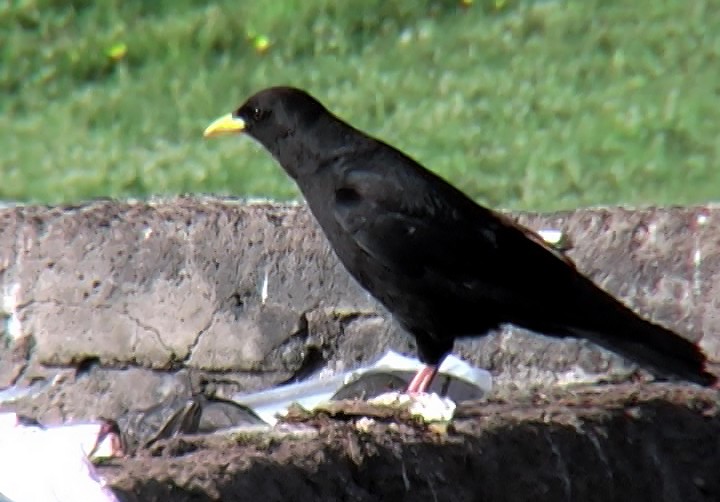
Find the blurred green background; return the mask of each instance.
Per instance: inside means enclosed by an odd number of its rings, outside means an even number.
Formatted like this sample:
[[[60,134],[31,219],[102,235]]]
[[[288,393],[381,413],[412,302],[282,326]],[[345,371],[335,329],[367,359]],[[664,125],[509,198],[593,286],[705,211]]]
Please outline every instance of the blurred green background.
[[[581,1],[455,0],[449,1],[325,0],[311,1],[75,0],[12,0],[0,3],[0,200],[67,202],[106,196],[144,197],[155,194],[212,193],[293,199],[298,193],[269,156],[246,138],[203,141],[201,133],[210,120],[230,111],[253,92],[270,85],[289,84],[308,89],[341,117],[401,148],[481,201],[498,207],[545,210],[611,203],[647,204],[686,203],[720,200],[720,4],[715,0],[585,0]]]

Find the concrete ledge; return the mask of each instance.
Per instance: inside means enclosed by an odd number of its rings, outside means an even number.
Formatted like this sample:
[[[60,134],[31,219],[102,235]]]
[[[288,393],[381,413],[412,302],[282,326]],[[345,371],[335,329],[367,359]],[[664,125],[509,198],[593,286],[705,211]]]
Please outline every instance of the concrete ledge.
[[[236,391],[266,388],[319,371],[343,370],[371,360],[389,347],[414,354],[414,341],[396,328],[376,302],[358,287],[339,264],[304,207],[203,198],[182,198],[148,203],[101,201],[73,207],[26,206],[0,209],[0,277],[1,303],[0,390],[16,397],[0,406],[48,422],[80,418],[117,417],[175,399],[198,394],[227,396]],[[411,424],[381,420],[361,431],[346,417],[307,418],[311,433],[304,436],[185,437],[163,442],[102,469],[125,500],[235,500],[242,498],[321,500],[628,500],[707,501],[720,499],[720,424],[717,392],[688,386],[656,385],[598,386],[576,391],[556,384],[628,378],[634,369],[619,358],[584,343],[550,340],[512,328],[486,337],[457,344],[456,353],[495,374],[501,399],[478,405],[466,404],[448,433],[434,432]],[[699,343],[715,364],[720,361],[720,209],[714,205],[685,208],[598,208],[544,215],[516,214],[519,220],[533,229],[552,228],[566,232],[577,267],[639,312]],[[527,398],[527,388],[545,389]]]
[[[338,262],[304,206],[265,203],[247,204],[234,200],[206,198],[179,198],[149,202],[99,201],[72,207],[22,206],[0,209],[0,281],[4,343],[0,345],[0,388],[37,382],[49,384],[33,397],[19,400],[12,407],[48,419],[95,415],[113,416],[148,400],[130,390],[158,386],[161,393],[174,393],[178,387],[227,395],[235,391],[269,387],[319,369],[342,370],[366,362],[390,347],[413,354],[415,342],[396,328],[381,307],[354,283]],[[581,270],[644,315],[699,343],[715,363],[720,359],[720,208],[713,206],[637,209],[601,208],[551,214],[519,214],[514,216],[533,229],[554,228],[565,231],[572,245],[569,253]],[[550,341],[512,328],[492,336],[458,343],[456,353],[496,373],[499,382],[525,386],[623,377],[632,369],[622,360],[583,343]]]

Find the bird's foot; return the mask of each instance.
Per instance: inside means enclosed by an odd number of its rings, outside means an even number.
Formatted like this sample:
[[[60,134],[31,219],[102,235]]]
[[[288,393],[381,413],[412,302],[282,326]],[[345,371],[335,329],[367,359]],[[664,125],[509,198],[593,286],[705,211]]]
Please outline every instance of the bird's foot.
[[[386,406],[394,408],[407,409],[411,416],[422,419],[425,422],[446,422],[452,419],[456,406],[455,402],[447,397],[443,397],[435,393],[419,392],[413,393],[387,392],[369,400],[368,403],[376,405]]]

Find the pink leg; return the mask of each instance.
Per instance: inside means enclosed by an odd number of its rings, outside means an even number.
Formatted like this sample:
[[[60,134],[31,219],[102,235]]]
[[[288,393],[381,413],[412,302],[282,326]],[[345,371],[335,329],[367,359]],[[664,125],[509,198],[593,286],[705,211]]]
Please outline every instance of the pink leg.
[[[430,386],[434,378],[438,371],[438,367],[434,365],[426,365],[415,374],[406,391],[409,394],[414,394],[425,393]]]

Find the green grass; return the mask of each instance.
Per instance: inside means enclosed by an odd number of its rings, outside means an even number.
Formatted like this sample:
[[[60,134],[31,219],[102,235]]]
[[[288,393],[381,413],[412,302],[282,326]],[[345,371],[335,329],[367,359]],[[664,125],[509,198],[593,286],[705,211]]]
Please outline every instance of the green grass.
[[[132,197],[193,192],[296,198],[298,193],[270,157],[248,139],[201,140],[202,131],[210,120],[235,108],[247,96],[262,87],[284,83],[306,88],[348,121],[400,147],[483,202],[502,207],[545,210],[597,204],[693,203],[720,199],[720,78],[720,11],[713,0],[607,0],[559,1],[477,0],[467,9],[457,1],[317,0],[248,1],[136,0],[93,2],[87,0],[12,0],[0,4],[0,200],[65,202],[105,196]],[[116,61],[107,54],[114,44],[127,44],[127,56]],[[268,37],[271,49],[261,54],[253,45],[257,36]]]

